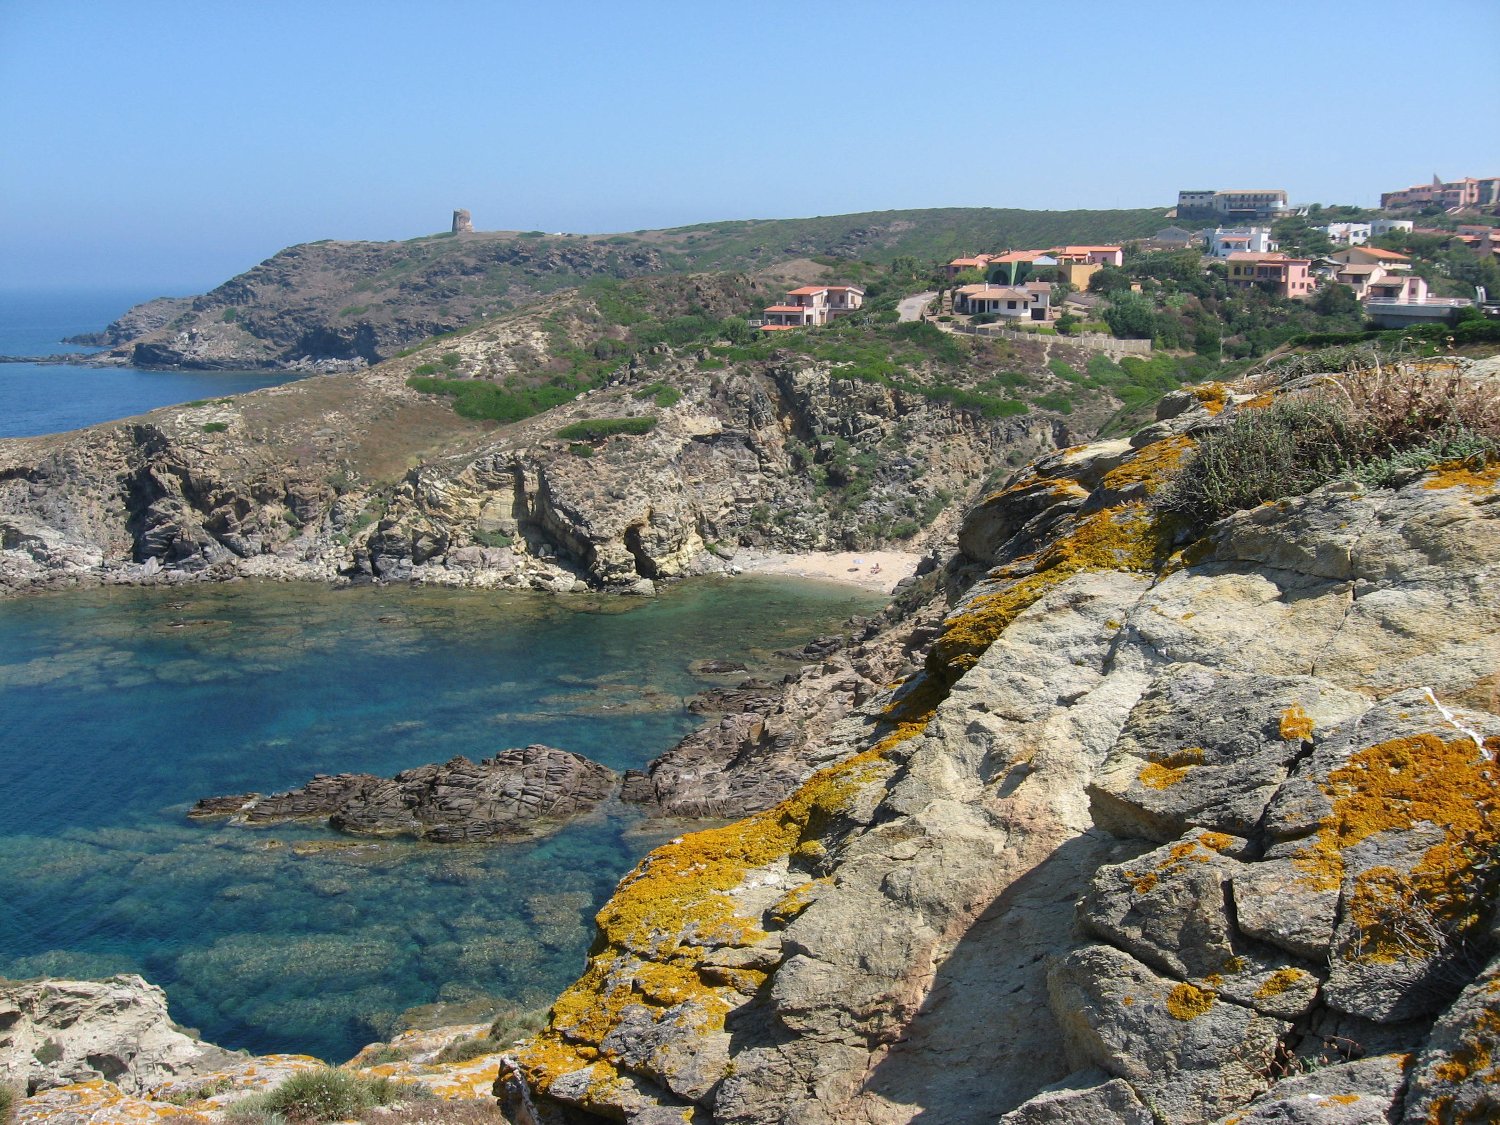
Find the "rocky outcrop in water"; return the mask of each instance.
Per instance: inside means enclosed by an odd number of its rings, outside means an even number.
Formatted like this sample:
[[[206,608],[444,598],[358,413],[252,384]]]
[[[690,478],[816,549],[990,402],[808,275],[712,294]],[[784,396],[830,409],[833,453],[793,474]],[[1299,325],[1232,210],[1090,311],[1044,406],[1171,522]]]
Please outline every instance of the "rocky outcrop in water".
[[[443,843],[536,836],[588,813],[615,792],[617,779],[611,770],[578,755],[540,744],[508,750],[476,763],[461,756],[401,772],[391,779],[365,774],[320,775],[298,789],[267,796],[255,794],[204,798],[187,815],[197,819],[227,817],[252,826],[299,820],[326,821],[340,831],[363,836],[407,836]]]
[[[598,915],[599,935],[583,977],[555,1003],[549,1028],[518,1056],[530,1092],[544,1108],[632,1122],[1074,1122],[1481,1122],[1500,1114],[1495,1091],[1497,902],[1500,621],[1500,466],[1479,464],[1406,474],[1392,489],[1341,481],[1195,529],[1151,507],[1150,498],[1207,429],[1265,400],[1209,387],[1164,402],[1160,422],[1135,438],[1047,455],[970,511],[942,580],[950,602],[936,627],[908,619],[887,636],[921,654],[922,668],[811,735],[824,768],[787,764],[802,782],[778,804],[735,824],[681,837],[646,858]],[[711,738],[685,752],[678,772],[715,791]],[[757,743],[748,729],[726,734],[725,747]]]

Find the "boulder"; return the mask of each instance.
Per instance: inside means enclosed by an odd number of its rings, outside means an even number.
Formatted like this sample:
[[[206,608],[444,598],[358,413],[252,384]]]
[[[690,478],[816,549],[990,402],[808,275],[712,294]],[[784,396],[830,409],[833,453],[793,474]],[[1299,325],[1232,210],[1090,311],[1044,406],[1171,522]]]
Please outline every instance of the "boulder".
[[[27,1092],[99,1080],[109,1083],[127,1094],[140,1095],[174,1077],[205,1074],[227,1064],[234,1055],[184,1034],[170,1019],[164,992],[136,975],[120,975],[101,981],[44,980],[20,983],[0,982],[0,1081]]]
[[[1174,1125],[1192,1125],[1215,1120],[1271,1085],[1271,1069],[1281,1039],[1293,1025],[1222,999],[1215,991],[1163,978],[1126,953],[1107,946],[1089,946],[1057,960],[1049,973],[1051,1008],[1062,1030],[1070,1062],[1079,1068],[1096,1067],[1131,1084],[1148,1107]]]

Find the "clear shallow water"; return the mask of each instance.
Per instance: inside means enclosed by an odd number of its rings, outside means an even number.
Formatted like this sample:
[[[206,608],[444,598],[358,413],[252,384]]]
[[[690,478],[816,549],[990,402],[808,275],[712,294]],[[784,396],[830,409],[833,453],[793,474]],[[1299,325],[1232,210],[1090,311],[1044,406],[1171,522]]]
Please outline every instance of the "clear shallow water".
[[[62,364],[0,363],[0,439],[65,431],[133,415],[167,405],[240,393],[289,381],[293,377],[283,373],[153,371],[134,368],[100,368]],[[20,293],[0,290],[0,355],[27,356],[95,353],[101,349],[62,344],[63,337],[100,329],[133,305],[155,294],[116,292]]]
[[[167,988],[175,1019],[232,1048],[305,1051],[341,1061],[416,1004],[494,996],[541,1007],[580,970],[594,914],[617,880],[659,838],[621,806],[539,842],[451,847],[356,840],[310,826],[249,829],[190,823],[183,813],[201,795],[292,787],[318,772],[364,771],[384,774],[461,754],[474,758],[540,740],[622,769],[645,764],[694,725],[681,700],[706,685],[687,671],[692,660],[719,656],[756,664],[881,602],[864,593],[820,584],[743,579],[682,583],[645,602],[445,590],[330,589],[288,585],[76,592],[0,604],[0,903],[0,976],[95,975],[135,970]]]

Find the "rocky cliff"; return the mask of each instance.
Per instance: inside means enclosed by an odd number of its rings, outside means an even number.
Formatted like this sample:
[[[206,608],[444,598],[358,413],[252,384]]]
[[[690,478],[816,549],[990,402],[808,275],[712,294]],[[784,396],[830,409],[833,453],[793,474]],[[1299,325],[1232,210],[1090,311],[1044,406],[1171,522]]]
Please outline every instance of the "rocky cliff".
[[[363,372],[312,378],[236,398],[196,402],[72,434],[0,442],[0,588],[254,576],[342,581],[369,579],[570,589],[577,583],[624,587],[723,566],[740,546],[783,549],[862,548],[893,541],[918,550],[947,533],[958,507],[1000,463],[1019,463],[1067,438],[1062,418],[1041,408],[998,417],[905,387],[858,380],[835,362],[789,351],[743,361],[661,344],[622,360],[575,400],[515,424],[471,421],[455,414],[449,400],[407,385],[431,350]],[[559,357],[610,340],[596,297],[568,293],[440,345],[452,386],[526,389],[554,374]],[[690,299],[713,312],[741,298],[720,282],[694,282]],[[1040,388],[1057,381],[1039,344],[1026,363]],[[606,422],[598,436],[569,437],[567,425]]]
[[[586,973],[555,1004],[548,1029],[518,1053],[530,1109],[516,1080],[498,1084],[520,1120],[844,1122],[1474,1122],[1495,1120],[1499,1021],[1496,901],[1500,635],[1500,464],[1486,459],[1399,471],[1380,488],[1349,477],[1200,526],[1161,507],[1157,494],[1206,436],[1281,395],[1211,387],[1165,399],[1158,423],[1130,440],[1068,449],[1043,457],[969,511],[942,583],[952,603],[935,629],[919,612],[864,645],[924,655],[921,670],[869,698],[808,740],[796,791],[745,821],[680,838],[646,858],[602,911]],[[1494,375],[1466,375],[1492,404]]]

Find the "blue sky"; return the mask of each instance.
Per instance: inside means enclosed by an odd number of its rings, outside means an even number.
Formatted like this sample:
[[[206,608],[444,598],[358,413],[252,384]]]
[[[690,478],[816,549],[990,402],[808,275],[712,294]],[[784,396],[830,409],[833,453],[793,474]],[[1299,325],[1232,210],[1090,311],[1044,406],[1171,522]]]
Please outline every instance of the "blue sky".
[[[1498,0],[1430,0],[1426,3],[1261,0],[1250,7],[1208,0],[1079,0],[1049,4],[789,3],[401,0],[0,0],[0,287],[126,286],[191,291],[211,286],[294,242],[325,238],[397,240],[445,229],[453,207],[469,207],[478,229],[629,230],[714,220],[959,205],[1043,208],[1170,206],[1179,187],[1285,187],[1296,201],[1376,203],[1378,193],[1432,176],[1500,175],[1500,70],[1482,45],[1500,40]]]

